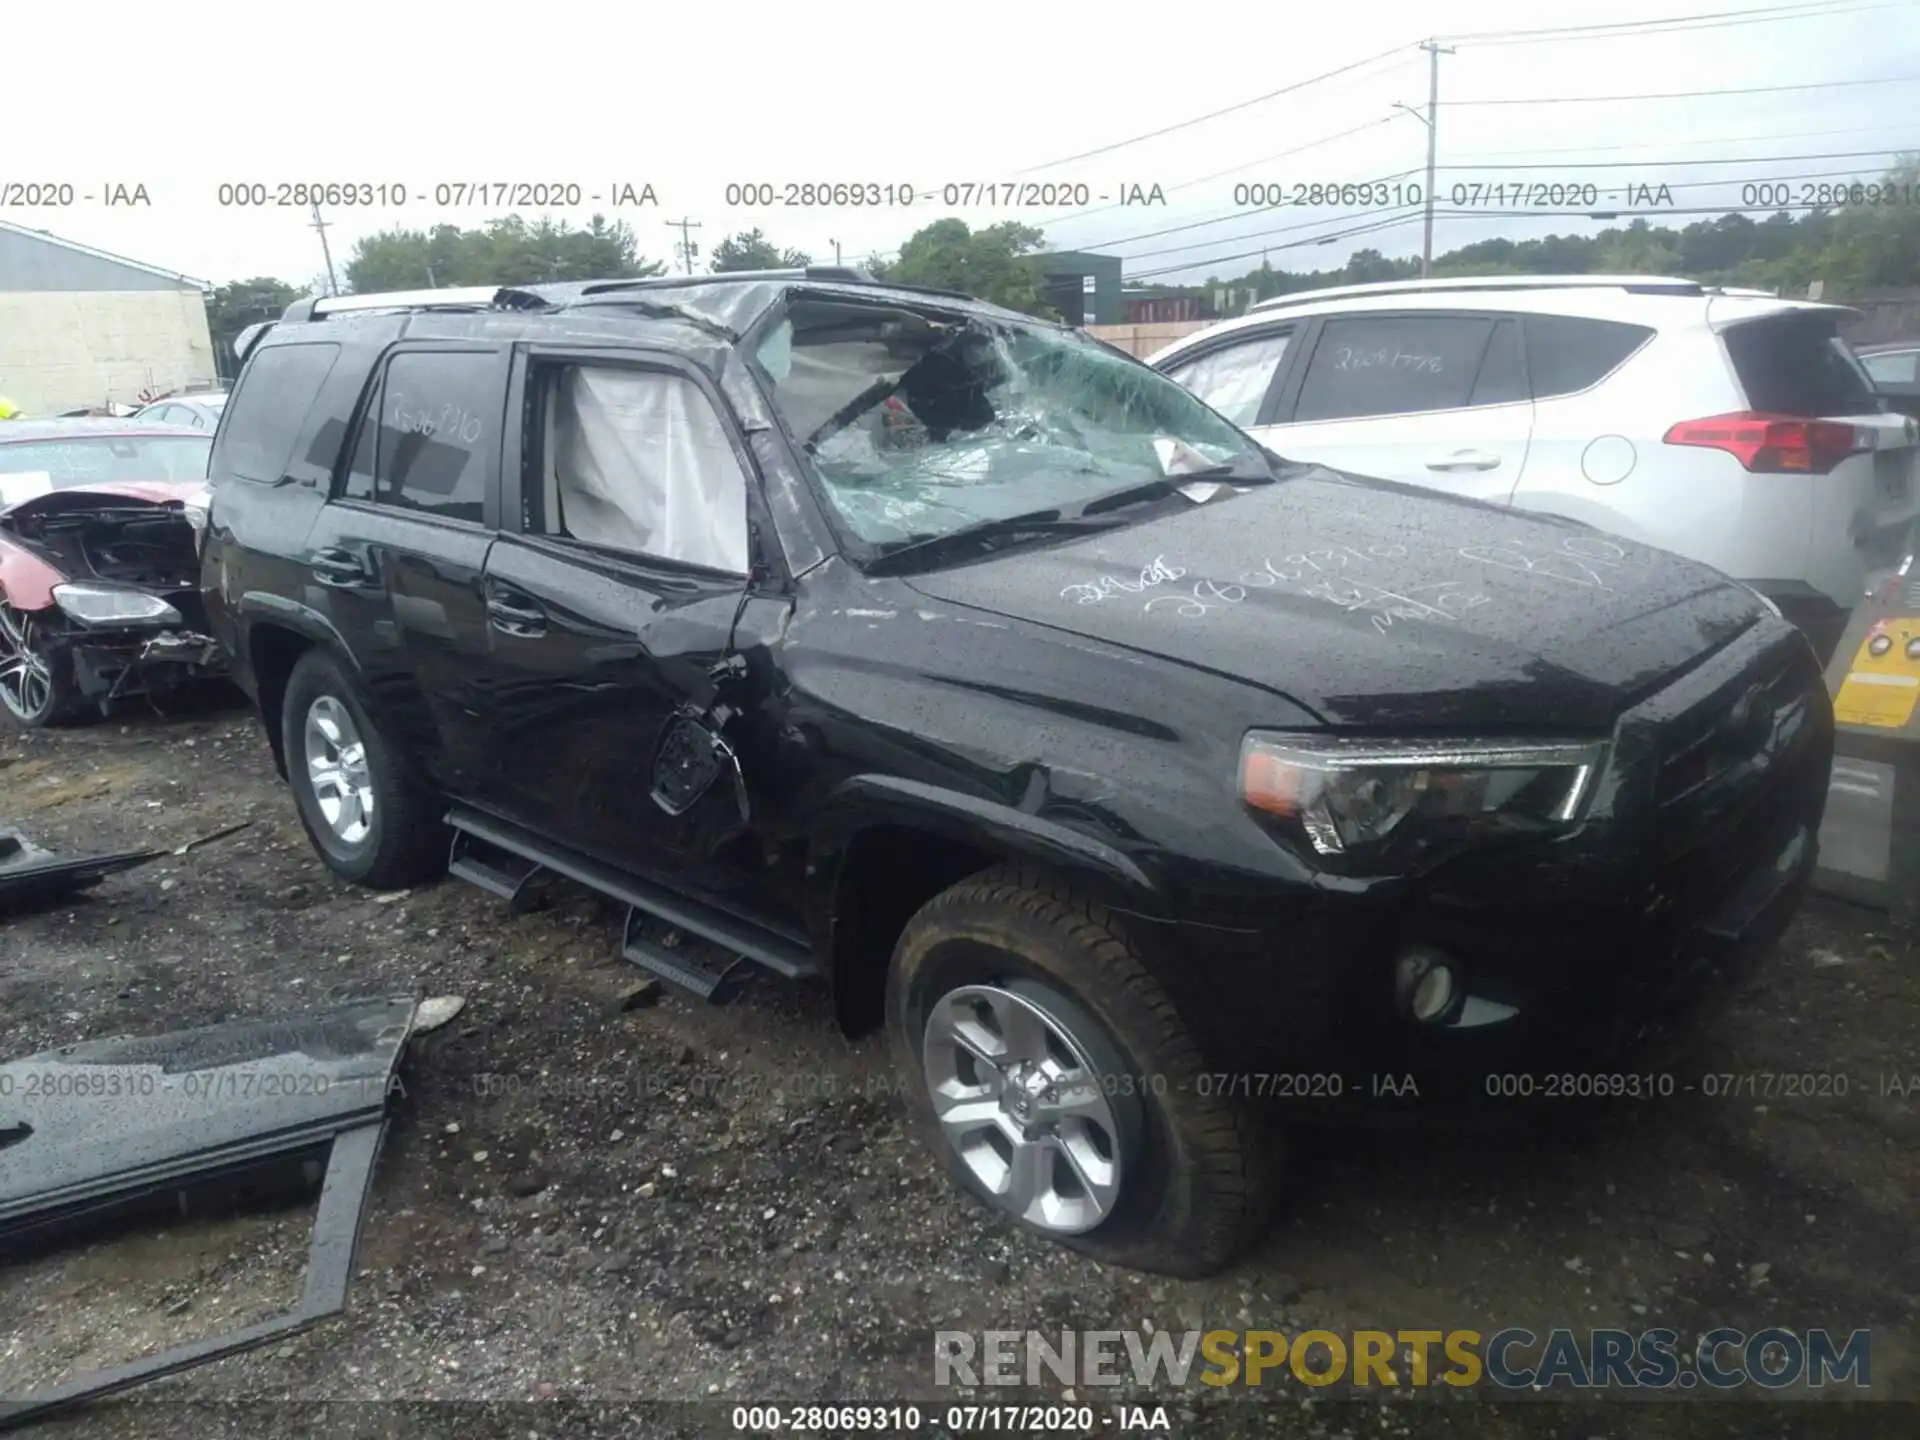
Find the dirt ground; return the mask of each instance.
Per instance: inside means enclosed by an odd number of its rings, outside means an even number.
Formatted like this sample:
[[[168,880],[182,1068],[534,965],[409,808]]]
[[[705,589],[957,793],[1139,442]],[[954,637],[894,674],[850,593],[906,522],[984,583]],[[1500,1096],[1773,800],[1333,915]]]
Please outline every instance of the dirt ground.
[[[621,1008],[640,977],[619,958],[613,911],[564,888],[550,907],[524,916],[455,881],[388,899],[337,884],[309,849],[253,717],[224,698],[167,719],[137,712],[46,735],[0,734],[0,817],[49,847],[76,853],[180,842],[246,820],[240,835],[105,881],[92,896],[0,925],[0,1056],[104,1034],[157,1031],[382,992],[461,993],[468,1009],[413,1059],[380,1168],[348,1314],[298,1337],[47,1424],[47,1434],[660,1434],[729,1429],[728,1404],[921,1400],[933,1425],[951,1399],[931,1386],[935,1329],[1470,1328],[1667,1325],[1690,1337],[1714,1326],[1872,1329],[1872,1395],[1913,1401],[1920,1260],[1913,1222],[1920,1189],[1920,977],[1912,940],[1869,914],[1815,901],[1759,983],[1711,1023],[1673,1099],[1619,1102],[1605,1124],[1505,1137],[1382,1131],[1298,1136],[1284,1213],[1258,1253],[1225,1276],[1194,1284],[1107,1269],[1017,1232],[955,1193],[903,1130],[880,1044],[841,1040],[820,994],[769,979],[725,1009],[670,994],[648,1008]],[[281,1212],[176,1226],[0,1269],[0,1396],[276,1309],[297,1291],[305,1217]],[[1497,1401],[1485,1390],[1358,1401],[1287,1384],[1228,1405],[1165,1393],[1170,1434],[1580,1436],[1920,1433],[1912,1403],[1833,1403]],[[1700,1075],[1845,1075],[1845,1095],[1708,1097]],[[617,1401],[726,1401],[642,1413]]]

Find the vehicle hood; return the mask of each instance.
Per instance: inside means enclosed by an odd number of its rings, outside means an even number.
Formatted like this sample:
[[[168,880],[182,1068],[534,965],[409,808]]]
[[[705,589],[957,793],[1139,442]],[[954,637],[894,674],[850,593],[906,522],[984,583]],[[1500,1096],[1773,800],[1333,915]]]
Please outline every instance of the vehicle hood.
[[[1766,614],[1754,592],[1708,567],[1570,522],[1315,468],[1258,488],[1219,495],[1182,513],[1048,547],[1015,550],[956,568],[911,577],[908,583],[931,598],[1064,629],[1271,689],[1341,727],[1500,731],[1599,732],[1640,696],[1725,644]]]
[[[156,481],[152,482],[124,482],[60,488],[17,500],[10,504],[0,503],[0,515],[24,515],[61,510],[108,506],[126,500],[142,501],[158,505],[190,502],[204,497],[209,491],[205,481]]]

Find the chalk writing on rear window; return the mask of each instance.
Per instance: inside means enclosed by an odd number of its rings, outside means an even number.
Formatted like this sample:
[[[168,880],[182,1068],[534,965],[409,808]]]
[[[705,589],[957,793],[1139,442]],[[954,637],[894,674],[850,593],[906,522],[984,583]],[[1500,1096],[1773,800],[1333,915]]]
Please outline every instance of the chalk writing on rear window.
[[[403,392],[395,391],[388,408],[392,428],[405,433],[439,437],[443,439],[469,445],[476,443],[483,433],[483,424],[479,416],[457,404],[448,402],[435,407],[414,402]]]
[[[1341,346],[1334,351],[1334,369],[1341,371],[1365,371],[1379,369],[1434,374],[1443,373],[1443,357],[1436,354],[1421,354],[1388,347],[1369,349]]]

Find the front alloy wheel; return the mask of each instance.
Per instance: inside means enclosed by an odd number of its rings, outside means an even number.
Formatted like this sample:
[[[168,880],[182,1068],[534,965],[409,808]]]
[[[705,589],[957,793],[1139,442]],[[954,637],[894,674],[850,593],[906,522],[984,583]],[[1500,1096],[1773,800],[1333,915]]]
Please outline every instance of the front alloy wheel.
[[[989,985],[964,985],[941,996],[932,1006],[922,1046],[924,1080],[939,1124],[958,1159],[997,1206],[1037,1229],[1061,1235],[1080,1235],[1105,1222],[1117,1203],[1123,1178],[1119,1123],[1083,1042],[1065,1017],[1068,1008],[1042,987],[1023,985],[1020,991]]]
[[[1128,917],[1112,911],[1057,874],[1008,863],[968,876],[931,899],[908,921],[895,946],[884,999],[890,1047],[907,1089],[911,1121],[954,1179],[982,1202],[1032,1230],[1107,1263],[1189,1277],[1212,1274],[1230,1263],[1264,1227],[1277,1193],[1281,1147],[1261,1118],[1210,1082],[1206,1061]]]
[[[65,685],[59,657],[50,650],[34,616],[0,601],[0,701],[16,721],[31,728],[52,723],[63,706]]]

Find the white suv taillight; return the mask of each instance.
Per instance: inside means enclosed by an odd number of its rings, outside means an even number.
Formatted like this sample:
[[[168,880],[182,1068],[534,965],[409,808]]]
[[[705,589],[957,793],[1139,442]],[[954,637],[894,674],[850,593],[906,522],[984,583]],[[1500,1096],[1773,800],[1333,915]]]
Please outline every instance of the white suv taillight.
[[[1747,471],[1758,473],[1826,474],[1849,455],[1876,447],[1872,430],[1839,422],[1757,412],[1737,412],[1677,423],[1663,437],[1668,444],[1720,449],[1735,456]]]

